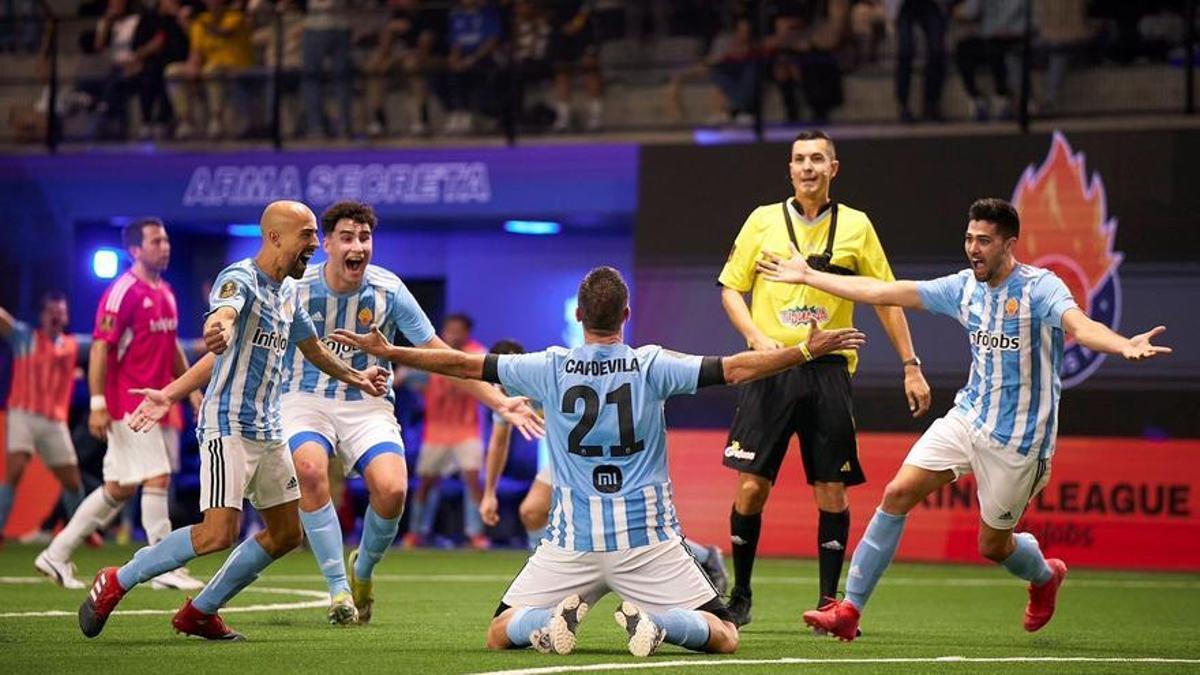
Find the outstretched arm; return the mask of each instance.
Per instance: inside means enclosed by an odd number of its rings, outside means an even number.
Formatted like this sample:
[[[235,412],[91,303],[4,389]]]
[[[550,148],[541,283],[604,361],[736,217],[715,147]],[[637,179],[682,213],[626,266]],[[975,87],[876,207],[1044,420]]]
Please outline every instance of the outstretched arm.
[[[857,349],[865,344],[866,336],[855,329],[849,328],[829,331],[821,330],[813,320],[809,324],[810,331],[806,342],[795,347],[761,351],[744,351],[721,360],[724,382],[728,384],[736,384],[766,377],[833,352]]]
[[[1172,353],[1172,349],[1168,347],[1152,345],[1151,340],[1165,332],[1166,328],[1160,325],[1146,332],[1127,338],[1113,331],[1106,326],[1093,320],[1077,308],[1072,308],[1063,314],[1062,321],[1063,329],[1080,344],[1089,350],[1121,356],[1130,361],[1140,361]]]
[[[205,386],[211,377],[216,357],[211,351],[202,357],[186,371],[163,389],[131,389],[130,393],[145,397],[130,417],[129,426],[135,431],[145,431],[167,415],[173,405],[191,393]]]
[[[802,255],[792,245],[790,258],[784,259],[766,251],[762,252],[764,258],[757,263],[758,272],[765,275],[768,280],[779,282],[802,284],[855,302],[876,305],[888,305],[916,309],[924,309],[918,290],[917,282],[910,281],[897,281],[887,282],[868,277],[838,275],[817,271],[810,268]]]
[[[408,367],[458,378],[477,380],[482,380],[485,355],[467,353],[447,348],[409,348],[392,345],[376,326],[368,334],[357,334],[340,328],[330,336],[335,342],[359,349],[379,358],[383,358]]]
[[[363,371],[356,370],[334,355],[315,336],[295,343],[305,358],[323,372],[332,377],[359,389],[372,396],[382,396],[386,391],[387,373],[377,366],[372,366]]]

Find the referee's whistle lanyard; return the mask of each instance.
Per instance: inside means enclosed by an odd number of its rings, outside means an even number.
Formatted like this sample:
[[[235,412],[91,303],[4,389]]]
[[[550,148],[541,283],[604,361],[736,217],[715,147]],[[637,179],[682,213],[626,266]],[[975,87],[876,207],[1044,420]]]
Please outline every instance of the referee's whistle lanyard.
[[[824,251],[820,253],[807,255],[806,261],[809,267],[816,270],[841,275],[852,276],[856,274],[853,270],[837,265],[832,264],[833,253],[838,219],[838,205],[836,201],[831,201],[828,207],[830,214],[830,223]],[[787,199],[782,204],[784,218],[788,235],[793,245],[797,251],[802,250],[796,237]]]

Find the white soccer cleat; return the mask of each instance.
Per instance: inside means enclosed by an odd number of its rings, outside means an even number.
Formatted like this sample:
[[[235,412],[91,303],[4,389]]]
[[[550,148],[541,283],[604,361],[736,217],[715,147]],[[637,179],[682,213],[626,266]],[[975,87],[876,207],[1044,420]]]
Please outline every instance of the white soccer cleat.
[[[627,601],[623,601],[615,614],[615,619],[618,625],[625,629],[629,637],[628,648],[631,654],[638,657],[646,657],[654,653],[665,638],[665,630],[655,624],[648,614],[636,605]]]
[[[343,592],[331,597],[330,607],[327,616],[330,624],[346,626],[357,624],[359,620],[359,614],[351,594]]]
[[[589,610],[588,604],[582,600],[578,594],[574,594],[561,601],[556,607],[549,623],[543,631],[549,638],[554,653],[563,654],[569,654],[575,649],[577,642],[576,632],[580,623]]]
[[[34,565],[36,570],[64,589],[79,590],[87,587],[84,583],[78,580],[75,575],[76,571],[75,565],[69,561],[57,561],[50,557],[48,550],[44,550],[35,558]]]
[[[204,588],[205,583],[193,577],[184,566],[175,570],[166,572],[150,580],[150,588],[157,590],[161,590],[165,589],[186,591],[193,590],[198,590]]]

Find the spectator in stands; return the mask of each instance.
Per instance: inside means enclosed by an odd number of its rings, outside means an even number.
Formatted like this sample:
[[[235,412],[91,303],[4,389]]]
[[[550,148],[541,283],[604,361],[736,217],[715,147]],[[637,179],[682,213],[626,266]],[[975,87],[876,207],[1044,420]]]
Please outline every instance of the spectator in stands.
[[[923,119],[938,122],[943,120],[940,105],[945,75],[945,36],[947,25],[947,8],[945,0],[887,0],[888,8],[894,21],[897,39],[897,56],[895,74],[896,95],[900,122],[911,123],[915,119],[910,107],[909,98],[915,51],[915,28],[919,27],[923,34],[926,52],[923,73]]]
[[[302,38],[303,79],[301,89],[305,115],[303,133],[311,136],[324,129],[328,135],[349,137],[351,132],[351,84],[352,66],[350,56],[352,32],[351,21],[346,0],[309,0]],[[332,85],[332,97],[337,101],[338,119],[326,129],[324,124],[325,112],[325,63],[328,59],[330,65],[329,78]]]
[[[1047,69],[1039,105],[1039,115],[1052,116],[1059,110],[1059,98],[1062,85],[1065,79],[1069,63],[1082,55],[1096,35],[1095,26],[1090,23],[1087,16],[1087,0],[1036,0],[1033,7],[1035,23],[1038,27],[1039,49],[1047,55]]]
[[[135,51],[134,40],[141,18],[140,6],[132,4],[131,0],[108,0],[106,11],[96,24],[94,43],[95,51],[107,53],[111,69],[102,96],[102,111],[98,136],[109,139],[125,139],[128,132],[128,117],[127,102],[136,89],[136,79],[141,68],[141,60],[158,47],[153,44],[144,45]]]
[[[203,83],[208,115],[207,136],[214,139],[223,136],[229,122],[242,123],[244,119],[233,116],[236,110],[247,110],[250,99],[248,90],[254,84],[245,77],[254,64],[253,46],[251,41],[252,27],[248,17],[239,9],[230,5],[229,0],[205,0],[206,9],[191,21],[189,31],[191,49],[185,66],[180,69],[180,75],[192,84]],[[191,114],[190,99],[184,96],[173,101],[184,120]],[[177,136],[186,137],[191,130],[182,122],[177,130]],[[232,97],[233,106],[225,104]]]
[[[484,99],[485,94],[494,92],[497,65],[495,58],[502,36],[502,25],[499,11],[485,0],[458,0],[449,17],[448,101],[449,116],[444,131],[449,134],[469,133],[473,128],[475,114],[483,111],[486,106],[497,104],[495,99]]]
[[[388,125],[385,100],[394,76],[401,75],[403,83],[409,87],[409,134],[422,135],[428,132],[428,108],[429,78],[438,67],[437,46],[446,30],[446,12],[440,9],[422,8],[419,0],[390,0],[391,16],[379,34],[379,44],[367,63],[366,100],[369,119],[367,128],[368,136],[386,135]]]
[[[139,99],[142,123],[139,136],[144,139],[164,137],[169,127],[175,120],[175,114],[168,94],[165,76],[166,70],[171,64],[186,62],[189,51],[189,42],[184,28],[178,19],[180,0],[158,0],[155,10],[143,14],[133,38],[133,62],[130,69],[137,72],[137,90]]]
[[[997,116],[1001,119],[1012,119],[1014,103],[1010,81],[1019,81],[1019,54],[1025,26],[1025,0],[966,0],[955,8],[956,19],[970,23],[978,23],[977,38],[969,33],[957,43],[956,61],[964,87],[971,99],[974,117],[981,121],[988,119],[994,111],[976,83],[974,74],[980,66],[986,63],[995,85]]]
[[[888,31],[888,17],[884,0],[853,0],[850,17],[853,52],[853,69],[863,65],[873,65],[879,62],[880,53]]]
[[[554,131],[563,132],[571,129],[571,104],[573,80],[576,75],[582,75],[585,90],[589,98],[584,119],[584,128],[589,131],[599,130],[603,122],[603,82],[599,62],[599,43],[597,21],[592,4],[589,0],[565,0],[555,4],[557,15],[553,23],[555,28],[551,48],[551,56],[555,69],[555,114]]]
[[[537,110],[547,110],[544,105],[534,110],[527,110],[525,101],[528,88],[550,80],[555,73],[550,58],[550,49],[553,31],[551,23],[537,0],[515,0],[512,24],[512,50],[513,108],[517,120],[528,125],[539,127],[553,122],[556,115],[550,112],[549,119],[537,114]]]
[[[246,11],[255,18],[256,26],[251,40],[262,56],[258,59],[263,65],[260,81],[265,83],[265,103],[269,106],[273,105],[276,82],[275,73],[277,62],[279,66],[279,95],[289,101],[280,105],[280,123],[286,135],[290,135],[299,125],[294,113],[296,107],[291,103],[300,88],[302,66],[302,39],[305,16],[294,0],[279,0],[272,5],[270,0],[250,0]]]
[[[713,125],[726,124],[732,120],[735,125],[744,126],[753,125],[758,106],[756,84],[765,55],[754,36],[753,19],[747,16],[741,16],[736,19],[731,29],[717,34],[713,40],[708,56],[700,63],[672,77],[668,90],[670,111],[677,122],[684,118],[680,88],[684,79],[693,74],[705,74],[715,86],[715,109],[708,122]]]
[[[801,120],[798,92],[802,91],[814,124],[822,124],[828,121],[830,113],[844,101],[838,52],[848,43],[850,0],[777,0],[768,5],[773,32],[765,42],[772,54],[772,76],[780,90],[788,121],[793,124]]]

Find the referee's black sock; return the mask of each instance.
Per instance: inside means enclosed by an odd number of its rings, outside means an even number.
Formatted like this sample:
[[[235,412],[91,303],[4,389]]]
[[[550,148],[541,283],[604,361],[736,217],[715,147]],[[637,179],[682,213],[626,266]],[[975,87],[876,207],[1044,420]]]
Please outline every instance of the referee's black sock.
[[[761,530],[762,520],[762,514],[743,515],[737,512],[735,507],[731,512],[730,525],[735,581],[733,591],[749,596],[750,590],[750,584],[757,546]]]
[[[819,510],[819,518],[817,542],[818,546],[820,585],[820,595],[817,606],[824,604],[826,598],[836,598],[842,568],[846,553],[850,521],[850,512],[848,508],[844,512],[836,513]]]

